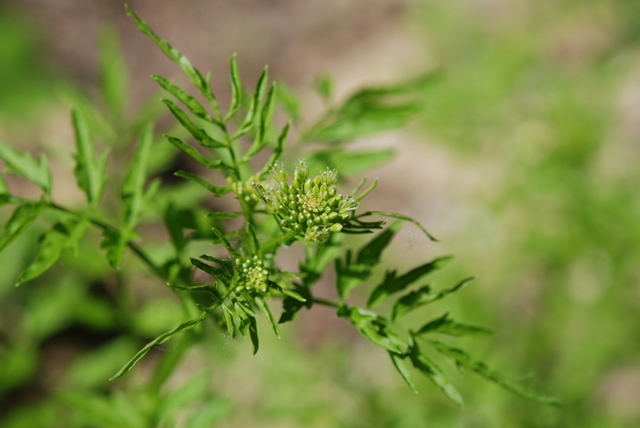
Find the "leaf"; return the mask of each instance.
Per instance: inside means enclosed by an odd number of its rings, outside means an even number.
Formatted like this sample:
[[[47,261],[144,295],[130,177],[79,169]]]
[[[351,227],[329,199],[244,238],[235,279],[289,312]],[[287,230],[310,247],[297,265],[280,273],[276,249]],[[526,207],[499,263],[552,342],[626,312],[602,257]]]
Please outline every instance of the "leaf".
[[[432,292],[431,287],[428,285],[424,286],[401,297],[394,305],[392,319],[394,319],[398,316],[406,313],[421,306],[443,298],[450,294],[457,292],[468,285],[475,277],[469,277],[460,281],[452,288],[436,292]]]
[[[217,120],[211,117],[207,111],[198,100],[179,87],[175,85],[163,77],[158,75],[151,75],[152,79],[156,81],[160,86],[179,100],[196,116],[211,123],[218,125],[220,124]]]
[[[84,115],[78,109],[72,109],[72,119],[75,135],[77,155],[75,156],[76,162],[74,173],[79,187],[85,194],[90,207],[95,208],[100,201],[106,184],[106,164],[108,152],[104,152],[100,159],[96,159],[93,141],[90,132],[88,123]]]
[[[41,155],[38,163],[30,154],[23,153],[4,143],[0,142],[0,157],[7,165],[11,171],[21,176],[30,181],[42,189],[47,195],[51,195],[51,173],[47,165],[44,155]]]
[[[216,161],[208,159],[203,156],[195,149],[183,141],[175,137],[165,135],[169,142],[177,148],[196,161],[207,168],[212,169],[219,169],[223,164],[221,160],[216,160]]]
[[[236,250],[235,250],[231,244],[221,231],[214,227],[211,228],[214,233],[221,241],[231,256],[235,259],[241,258],[241,254]]]
[[[361,334],[372,342],[394,353],[402,354],[407,351],[407,344],[395,333],[389,329],[386,319],[376,314],[357,307],[352,307],[342,306],[338,312],[338,316],[347,318]]]
[[[483,336],[489,336],[494,334],[494,332],[484,328],[458,323],[448,318],[448,313],[445,313],[444,315],[431,321],[422,326],[418,331],[413,334],[416,336],[420,336],[429,333],[437,333],[455,336],[464,336],[468,335]]]
[[[376,211],[370,211],[359,215],[355,218],[360,218],[368,216],[383,216],[391,218],[394,218],[411,223],[417,226],[431,241],[436,242],[440,242],[436,238],[429,233],[420,222],[408,216],[400,214],[388,212]]]
[[[416,393],[418,392],[416,389],[414,384],[412,380],[408,365],[405,361],[408,355],[402,355],[389,351],[388,353],[391,358],[395,368],[400,374],[410,388]]]
[[[399,277],[396,277],[396,271],[387,271],[384,279],[372,292],[366,306],[370,308],[378,305],[390,295],[396,293],[405,289],[414,282],[432,272],[439,269],[451,260],[453,256],[443,256],[435,259],[413,269]]]
[[[461,349],[450,347],[440,342],[429,340],[429,343],[438,351],[455,362],[458,365],[472,371],[481,376],[524,398],[544,404],[555,405],[560,405],[558,398],[542,395],[526,387],[491,369],[484,363],[474,359]]]
[[[395,156],[395,151],[391,149],[387,149],[372,151],[349,152],[340,147],[337,147],[326,150],[313,153],[308,160],[311,163],[315,163],[325,165],[330,168],[339,170],[342,177],[355,176],[365,173],[386,163]]]
[[[120,377],[132,369],[138,361],[144,357],[153,347],[160,345],[168,341],[175,335],[193,328],[202,322],[207,317],[207,312],[203,311],[199,317],[188,321],[181,324],[172,330],[159,336],[147,344],[116,373],[110,380],[114,380]]]
[[[254,355],[258,352],[259,346],[259,340],[257,327],[257,323],[255,317],[250,317],[249,320],[249,333],[253,348],[253,355]]]
[[[162,101],[169,109],[173,115],[177,118],[180,123],[203,147],[212,148],[226,148],[227,145],[210,137],[204,129],[200,128],[188,117],[186,113],[170,100],[164,99]]]
[[[128,81],[127,68],[119,46],[118,36],[116,31],[112,28],[108,28],[100,33],[100,68],[101,92],[106,103],[113,118],[119,120],[123,117],[126,105],[128,90]]]
[[[87,219],[83,217],[80,221],[76,220],[70,220],[66,222],[58,222],[44,235],[40,243],[38,253],[34,260],[19,277],[16,286],[38,277],[52,266],[60,257],[62,252],[67,249],[77,249],[77,245],[83,234],[85,229],[89,223]]]
[[[304,261],[299,264],[299,269],[304,285],[308,288],[318,280],[329,265],[342,254],[342,249],[341,247],[344,240],[344,236],[340,234],[331,234],[328,239],[319,243],[315,247],[315,253],[310,247],[306,247],[306,257]]]
[[[277,101],[282,109],[286,112],[295,124],[299,123],[301,118],[300,109],[300,101],[297,96],[295,92],[282,81],[278,81]]]
[[[266,96],[266,99],[260,113],[258,133],[256,139],[261,146],[265,145],[267,133],[271,126],[275,109],[277,86],[276,82],[273,82]]]
[[[36,219],[44,207],[44,204],[37,202],[28,202],[18,206],[14,211],[12,215],[5,225],[0,236],[0,252],[2,251],[16,239]]]
[[[274,332],[279,339],[280,337],[280,333],[277,322],[274,317],[267,304],[262,297],[255,297],[255,301],[257,305],[265,315]]]
[[[304,140],[311,140],[335,142],[342,142],[373,133],[395,129],[404,126],[420,109],[417,89],[432,81],[432,75],[427,75],[401,84],[387,87],[364,89],[353,94],[339,107],[328,111],[304,136]]]
[[[230,187],[217,186],[209,183],[194,174],[188,172],[182,171],[178,171],[173,174],[179,177],[184,178],[197,184],[203,187],[212,193],[217,196],[223,196],[231,191]]]
[[[336,275],[337,273],[336,285],[341,299],[346,299],[354,288],[363,283],[366,279],[370,277],[372,270],[379,262],[382,253],[401,226],[401,222],[396,222],[388,228],[377,235],[360,249],[355,261],[351,260],[351,253],[348,251],[344,262],[336,258]]]
[[[216,278],[217,278],[223,282],[228,285],[230,280],[231,276],[227,271],[217,266],[210,265],[199,260],[194,258],[190,259],[192,265],[199,269]]]
[[[2,176],[0,176],[0,195],[4,196],[5,195],[10,196],[10,191],[6,183],[6,182]]]
[[[233,139],[236,139],[250,131],[254,127],[255,118],[260,107],[261,102],[264,97],[266,90],[268,78],[268,67],[265,66],[257,82],[255,91],[252,98],[246,115],[236,134],[234,134]]]
[[[327,102],[331,100],[333,96],[334,88],[334,84],[333,80],[331,76],[325,74],[320,76],[315,80],[314,84],[314,88],[321,97]]]
[[[103,239],[100,245],[100,248],[106,250],[108,263],[113,268],[117,270],[119,269],[123,261],[124,255],[129,241],[137,238],[137,234],[132,230],[126,227],[120,230],[113,228],[108,228],[103,231]]]
[[[153,129],[150,123],[145,129],[139,143],[128,173],[121,187],[121,197],[125,211],[124,218],[126,226],[132,229],[137,223],[141,214],[143,204],[144,186],[146,181],[147,165],[151,150],[151,146],[153,141]]]
[[[231,118],[235,115],[242,105],[242,84],[238,68],[237,61],[237,55],[238,54],[234,53],[230,61],[231,90],[232,90],[231,98],[231,102],[228,113],[225,117],[224,121],[225,123]]]
[[[222,304],[221,303],[222,310],[226,325],[228,334],[231,338],[235,338],[236,334],[235,325],[234,320],[233,322],[234,315],[231,311],[226,305]]]
[[[161,49],[166,56],[179,65],[179,66],[191,80],[194,85],[211,103],[216,103],[209,91],[209,86],[204,78],[201,74],[190,62],[185,56],[167,42],[159,37],[154,33],[146,22],[141,19],[125,4],[126,14],[133,19],[139,29],[145,34],[150,37],[155,44]]]
[[[271,156],[265,165],[257,175],[260,179],[264,179],[268,176],[270,172],[270,168],[277,162],[283,151],[290,128],[290,124],[288,122],[283,128],[277,139],[275,147]]]
[[[421,353],[415,344],[412,348],[410,356],[414,367],[421,371],[426,376],[439,388],[443,391],[445,395],[458,405],[462,406],[464,402],[462,397],[455,387],[445,378],[441,369],[432,361],[428,357]]]

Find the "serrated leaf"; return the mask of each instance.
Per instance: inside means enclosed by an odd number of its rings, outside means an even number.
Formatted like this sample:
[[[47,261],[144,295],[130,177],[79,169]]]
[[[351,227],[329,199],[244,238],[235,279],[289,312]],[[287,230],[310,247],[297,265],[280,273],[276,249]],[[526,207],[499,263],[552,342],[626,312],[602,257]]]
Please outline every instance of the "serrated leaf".
[[[206,167],[210,169],[220,169],[223,165],[222,160],[211,160],[206,158],[197,151],[197,150],[178,138],[169,135],[165,135],[168,141],[180,150],[197,162]]]
[[[332,169],[337,169],[340,173],[341,177],[356,176],[365,173],[386,163],[395,156],[395,151],[391,149],[385,149],[373,151],[363,151],[355,152],[347,151],[341,147],[337,147],[313,153],[308,160],[311,163],[315,163],[326,166]]]
[[[108,152],[104,152],[100,159],[96,159],[94,147],[88,123],[84,115],[79,110],[75,109],[72,112],[72,119],[75,136],[77,153],[75,157],[76,161],[74,172],[78,185],[85,194],[90,207],[95,208],[98,204],[102,196],[106,182],[106,164]]]
[[[300,101],[294,91],[282,81],[278,81],[277,100],[280,106],[289,116],[296,125],[299,122],[301,117],[300,112]]]
[[[432,381],[435,385],[443,391],[446,396],[459,406],[463,406],[464,401],[462,397],[455,387],[446,379],[441,369],[432,361],[426,356],[420,352],[418,348],[414,346],[410,355],[413,365]]]
[[[435,259],[413,269],[397,278],[395,271],[387,271],[383,280],[372,292],[366,306],[370,308],[378,305],[392,294],[402,291],[416,281],[434,271],[439,269],[451,260],[453,256],[443,256]]]
[[[211,117],[207,111],[198,100],[182,89],[163,77],[158,75],[151,75],[152,79],[156,81],[160,86],[179,100],[196,116],[211,123],[218,125],[220,124],[217,120]]]
[[[234,53],[230,61],[231,90],[232,91],[231,98],[231,102],[228,113],[225,117],[224,122],[226,122],[235,115],[242,105],[242,84],[238,68],[237,61],[237,54]]]
[[[211,184],[200,178],[196,175],[185,171],[176,171],[174,175],[188,180],[193,182],[203,187],[212,193],[217,196],[222,196],[230,192],[232,188],[228,187],[219,186]]]
[[[30,181],[42,189],[47,195],[51,195],[51,173],[47,165],[44,155],[41,155],[38,162],[29,154],[20,152],[7,144],[0,142],[0,157],[10,169],[10,171],[15,173]]]
[[[265,315],[274,332],[279,339],[280,337],[280,332],[276,321],[268,305],[261,296],[255,297],[255,301],[257,305]]]
[[[34,260],[22,273],[19,277],[16,286],[36,278],[50,268],[60,257],[63,251],[67,249],[77,249],[77,245],[83,234],[85,229],[89,223],[85,218],[79,220],[71,220],[64,222],[57,222],[42,238],[38,250],[38,254]]]
[[[345,307],[340,308],[337,315],[346,318],[347,318],[361,334],[372,342],[394,353],[402,354],[407,351],[407,344],[395,333],[389,328],[386,319],[379,315],[369,311],[356,307]]]
[[[163,103],[167,106],[173,115],[177,118],[180,123],[196,140],[201,146],[209,148],[226,148],[227,145],[214,139],[208,135],[206,131],[195,124],[182,109],[179,108],[176,104],[169,100],[163,99]]]
[[[392,361],[394,366],[404,380],[411,389],[416,393],[418,392],[411,378],[411,374],[408,366],[405,360],[409,356],[405,355],[401,355],[390,351],[388,353]]]
[[[491,369],[484,363],[474,359],[461,349],[450,347],[440,342],[430,340],[429,343],[438,351],[447,357],[453,360],[456,364],[474,372],[483,377],[524,398],[544,404],[555,405],[560,405],[559,399],[540,394],[526,387]]]
[[[128,81],[127,68],[123,56],[122,56],[117,33],[113,28],[109,28],[101,32],[100,37],[100,69],[101,91],[104,99],[111,113],[112,117],[118,120],[122,118],[124,114],[126,105],[128,90]]]
[[[441,299],[466,287],[475,277],[469,277],[460,281],[452,288],[439,291],[432,291],[430,286],[426,285],[401,297],[395,304],[393,310],[393,319],[421,306]]]
[[[151,150],[151,146],[153,141],[153,129],[150,123],[145,129],[141,137],[131,165],[122,185],[120,193],[124,208],[124,220],[126,227],[133,229],[137,223],[141,214],[143,206],[144,188],[147,172],[147,165]]]
[[[222,281],[227,285],[231,276],[228,271],[217,266],[211,265],[205,263],[200,260],[193,258],[190,259],[192,265],[199,269],[216,278]]]
[[[123,261],[124,255],[129,241],[137,238],[138,236],[134,231],[126,227],[120,230],[112,228],[103,229],[103,239],[100,245],[101,249],[106,250],[107,261],[111,267],[117,270],[119,269]]]
[[[214,227],[211,228],[213,232],[221,241],[231,256],[235,259],[241,258],[241,254],[236,250],[235,249],[221,231]]]
[[[346,299],[354,288],[358,286],[371,276],[372,270],[379,262],[382,253],[401,226],[401,222],[396,222],[373,238],[366,244],[362,246],[357,255],[355,261],[351,259],[351,254],[348,250],[345,260],[336,259],[336,275],[337,273],[336,285],[341,299]]]
[[[145,34],[150,37],[155,44],[173,61],[180,67],[189,78],[197,89],[210,101],[216,111],[218,110],[217,104],[210,90],[209,84],[202,75],[190,62],[185,56],[166,41],[157,36],[151,29],[147,23],[141,19],[125,4],[126,14],[133,19],[139,29]]]
[[[181,324],[172,330],[159,336],[147,344],[116,373],[110,380],[114,380],[120,377],[132,369],[138,361],[144,357],[153,347],[160,345],[168,341],[175,335],[193,328],[202,322],[207,317],[207,312],[203,311],[199,317]]]
[[[19,236],[23,233],[26,228],[33,223],[45,206],[38,202],[29,202],[18,206],[14,211],[12,215],[5,225],[0,236],[0,253]]]
[[[228,333],[231,338],[235,338],[236,334],[235,324],[233,319],[234,315],[231,311],[226,305],[222,304],[221,305]]]
[[[464,336],[468,335],[485,336],[493,335],[495,333],[485,328],[458,323],[449,318],[447,312],[444,315],[428,322],[413,334],[416,336],[420,336],[429,333],[437,333],[455,336]]]
[[[236,133],[233,137],[233,140],[245,134],[251,130],[255,123],[255,117],[256,117],[265,94],[268,80],[268,67],[265,67],[262,72],[257,82],[255,91],[253,95],[245,117],[241,125]]]

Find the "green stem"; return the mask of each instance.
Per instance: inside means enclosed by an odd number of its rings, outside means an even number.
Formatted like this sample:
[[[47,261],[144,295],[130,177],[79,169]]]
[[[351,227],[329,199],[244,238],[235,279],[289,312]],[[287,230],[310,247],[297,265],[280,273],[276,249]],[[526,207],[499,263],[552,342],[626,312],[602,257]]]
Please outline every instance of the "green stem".
[[[325,306],[333,307],[336,308],[340,308],[341,304],[338,302],[333,301],[321,298],[313,297],[311,301],[315,304],[319,304]]]

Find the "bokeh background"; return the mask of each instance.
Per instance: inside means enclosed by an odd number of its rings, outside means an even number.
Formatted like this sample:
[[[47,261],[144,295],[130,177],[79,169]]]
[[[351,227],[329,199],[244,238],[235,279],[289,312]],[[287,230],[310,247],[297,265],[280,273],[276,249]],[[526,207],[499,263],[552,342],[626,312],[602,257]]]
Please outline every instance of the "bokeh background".
[[[457,261],[440,277],[443,281],[469,273],[479,276],[474,285],[424,316],[436,316],[446,310],[463,322],[489,326],[499,333],[489,340],[468,339],[467,348],[495,368],[533,388],[560,397],[563,407],[551,408],[528,402],[471,375],[450,374],[467,401],[460,410],[425,380],[418,382],[419,395],[413,394],[394,371],[385,354],[352,334],[348,325],[333,320],[333,312],[320,308],[300,315],[300,324],[284,328],[282,341],[262,334],[264,344],[256,357],[250,357],[249,345],[212,334],[209,346],[193,351],[164,391],[168,396],[190,382],[208,394],[198,404],[173,396],[173,406],[185,412],[198,410],[223,427],[640,427],[640,2],[621,0],[462,0],[458,1],[266,0],[131,0],[130,6],[202,70],[211,70],[218,97],[226,98],[228,58],[237,51],[243,80],[254,81],[266,63],[272,75],[300,94],[307,122],[323,107],[312,86],[319,75],[333,75],[338,100],[359,87],[404,79],[436,69],[440,79],[420,93],[422,108],[408,129],[355,142],[358,147],[391,147],[398,153],[392,162],[370,173],[382,181],[368,203],[380,209],[394,209],[419,219],[443,242],[434,245],[406,226],[387,255],[388,263],[403,266],[438,254],[455,253]],[[114,278],[96,250],[83,252],[80,259],[68,258],[39,281],[14,289],[15,277],[32,257],[38,234],[36,230],[13,244],[0,258],[0,425],[4,427],[87,426],[67,410],[98,412],[78,405],[77,394],[105,397],[135,424],[135,410],[104,381],[137,349],[134,336],[161,332],[181,319],[170,293],[160,292],[158,284],[141,284],[135,300],[135,331],[123,335],[109,308]],[[100,34],[116,32],[130,76],[131,112],[159,97],[150,73],[180,78],[178,71],[126,18],[120,0],[0,0],[0,139],[24,150],[45,150],[55,166],[56,197],[64,204],[78,201],[70,169],[73,144],[68,108],[81,97],[96,99],[100,78]],[[146,372],[142,365],[126,384],[133,389]],[[172,351],[171,342],[155,353]],[[60,425],[60,411],[68,418]]]

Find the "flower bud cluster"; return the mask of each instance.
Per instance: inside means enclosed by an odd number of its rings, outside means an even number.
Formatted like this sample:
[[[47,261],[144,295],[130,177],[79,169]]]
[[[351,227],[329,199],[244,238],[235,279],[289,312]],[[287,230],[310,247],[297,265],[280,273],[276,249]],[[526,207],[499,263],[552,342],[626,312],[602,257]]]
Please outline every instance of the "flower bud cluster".
[[[269,271],[264,261],[257,256],[254,256],[250,258],[241,257],[236,260],[236,288],[239,292],[241,289],[260,291],[265,292],[267,289],[267,280],[269,275]]]
[[[328,169],[313,178],[309,178],[308,165],[301,159],[296,168],[292,182],[289,184],[287,171],[280,165],[273,165],[272,173],[275,183],[267,191],[259,184],[254,185],[257,194],[275,216],[283,228],[294,230],[307,241],[318,242],[323,241],[329,237],[330,232],[339,232],[342,228],[342,223],[348,220],[359,204],[351,197],[346,197],[336,192],[337,174],[335,170]]]
[[[252,185],[254,179],[253,177],[246,181],[234,181],[231,177],[227,177],[227,182],[232,191],[236,196],[238,200],[251,205],[255,205],[259,200],[256,194]]]

